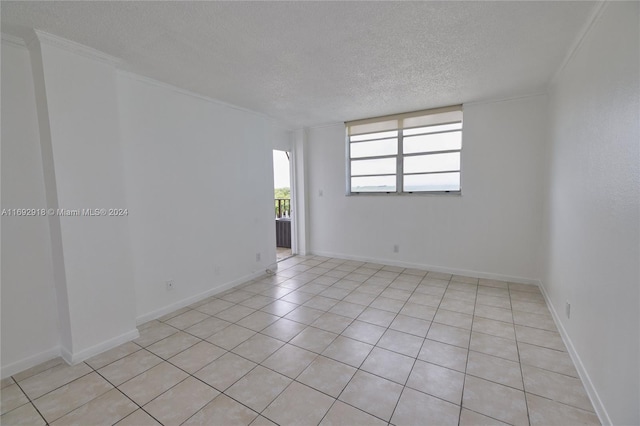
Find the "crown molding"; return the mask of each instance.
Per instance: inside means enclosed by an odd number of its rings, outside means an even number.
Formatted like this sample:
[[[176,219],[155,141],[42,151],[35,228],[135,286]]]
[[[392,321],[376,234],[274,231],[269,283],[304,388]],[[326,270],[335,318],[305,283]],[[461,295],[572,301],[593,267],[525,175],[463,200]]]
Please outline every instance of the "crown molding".
[[[151,85],[175,92],[183,95],[202,100],[206,102],[214,104],[242,112],[259,117],[267,121],[271,124],[280,128],[283,130],[292,131],[293,129],[282,123],[275,118],[264,113],[242,107],[214,98],[186,89],[143,75],[130,71],[119,69],[118,72],[119,74],[138,81]]]
[[[557,81],[563,73],[564,70],[576,54],[584,42],[591,30],[602,15],[607,5],[610,1],[609,0],[605,0],[597,3],[594,7],[589,17],[582,28],[574,42],[561,63],[559,67],[553,75],[548,85],[548,88],[552,87]]]
[[[59,37],[49,33],[34,29],[34,37],[25,44],[30,48],[34,47],[36,43],[57,47],[90,59],[105,63],[112,66],[117,67],[122,63],[121,59],[76,42]]]
[[[5,33],[1,33],[1,40],[10,44],[21,47],[27,47],[27,44],[24,39],[20,38],[20,37]]]

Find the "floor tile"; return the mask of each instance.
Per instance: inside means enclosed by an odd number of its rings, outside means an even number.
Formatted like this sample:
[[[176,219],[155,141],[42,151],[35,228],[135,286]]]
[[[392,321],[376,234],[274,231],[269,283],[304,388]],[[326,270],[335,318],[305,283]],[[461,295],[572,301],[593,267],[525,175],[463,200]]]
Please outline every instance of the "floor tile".
[[[468,283],[477,285],[479,281],[479,279],[478,278],[460,275],[453,275],[451,279],[452,282]]]
[[[243,318],[251,314],[257,310],[240,305],[234,305],[234,306],[219,312],[215,314],[216,317],[233,323],[238,321]]]
[[[215,333],[222,330],[231,324],[230,322],[222,320],[214,317],[210,317],[184,330],[185,332],[200,338],[205,339],[209,337]]]
[[[464,348],[459,347],[427,339],[426,339],[418,356],[418,359],[462,372],[465,372],[467,362],[468,350]]]
[[[495,287],[487,286],[480,282],[478,289],[478,295],[485,295],[497,297],[509,298],[509,292],[507,288],[499,288]]]
[[[260,334],[256,334],[236,347],[232,351],[236,354],[242,356],[254,362],[259,363],[266,359],[283,345],[284,342],[271,337]]]
[[[132,342],[127,342],[112,349],[95,356],[85,361],[89,366],[96,370],[101,368],[128,355],[141,349],[140,346]]]
[[[196,310],[189,310],[184,313],[174,317],[164,322],[169,325],[178,329],[183,330],[199,322],[209,318],[209,315],[203,313]]]
[[[472,351],[470,350],[466,373],[471,375],[501,384],[523,390],[523,384],[520,363],[511,361],[501,358]]]
[[[327,311],[337,304],[339,302],[338,300],[321,296],[314,296],[302,305],[309,308],[320,310],[323,311]]]
[[[537,313],[538,314],[546,315],[550,313],[545,303],[537,302],[527,302],[514,300],[510,304],[514,310],[517,310],[523,312]]]
[[[71,366],[64,364],[60,364],[50,369],[44,371],[19,382],[22,391],[32,400],[33,400],[53,390],[70,382],[91,372],[92,370],[87,364],[83,363]]]
[[[260,309],[268,305],[276,300],[276,299],[258,294],[240,303],[242,305],[254,309]],[[263,288],[259,291],[263,291],[267,288]]]
[[[253,411],[223,394],[220,394],[199,411],[182,424],[185,426],[209,426],[213,423],[221,425],[249,425],[259,414]]]
[[[114,387],[98,374],[94,372],[73,381],[33,401],[34,405],[49,424],[68,413],[114,388]],[[4,395],[5,390],[3,390],[3,399]]]
[[[471,333],[467,330],[436,323],[433,322],[427,335],[428,339],[437,341],[465,348],[469,348],[470,336]]]
[[[568,353],[565,352],[527,344],[528,343],[518,343],[520,359],[520,363],[552,371],[566,375],[578,378],[578,374]]]
[[[594,411],[592,405],[580,380],[576,378],[526,365],[522,365],[522,372],[524,380],[525,390],[530,393],[540,396],[578,408],[589,411]]]
[[[398,353],[376,347],[370,353],[360,368],[362,370],[382,377],[402,385],[405,384],[414,364],[415,359]]]
[[[362,371],[358,371],[354,376],[342,393],[339,398],[340,400],[356,407],[368,413],[387,421],[389,421],[402,391],[403,387],[390,381]]]
[[[386,330],[384,327],[362,321],[356,320],[348,327],[343,331],[342,335],[348,337],[370,344],[376,344]]]
[[[531,394],[527,394],[527,400],[529,412],[530,422],[532,426],[547,426],[584,425],[600,425],[600,421],[595,413],[583,410]]]
[[[450,298],[445,296],[440,303],[439,308],[463,314],[472,315],[474,311],[475,307],[475,301],[462,300]]]
[[[515,326],[516,332],[516,337],[517,341],[534,345],[562,351],[566,351],[565,346],[559,334],[560,333],[550,331],[517,325]]]
[[[402,302],[406,302],[409,298],[411,296],[411,292],[404,290],[389,287],[380,294],[380,297],[385,297],[385,298],[397,300]]]
[[[214,315],[227,309],[235,305],[233,303],[220,299],[216,299],[203,305],[199,306],[195,309],[206,314],[210,315]]]
[[[405,388],[399,401],[392,418],[391,423],[398,426],[414,426],[420,424],[424,424],[425,419],[429,419],[429,424],[440,425],[458,425],[459,413],[459,406],[409,388]]]
[[[425,293],[414,292],[408,300],[409,303],[424,305],[437,308],[440,304],[442,300],[442,295],[423,294]]]
[[[369,307],[363,311],[363,313],[359,315],[358,320],[377,325],[383,327],[387,327],[391,324],[394,319],[396,315],[395,313],[373,308]]]
[[[429,306],[411,303],[407,302],[401,310],[400,314],[417,318],[429,321],[432,321],[434,317],[436,312],[435,308]]]
[[[281,318],[260,332],[264,334],[282,341],[287,342],[290,340],[307,327],[304,324],[286,319],[285,318]]]
[[[479,285],[489,287],[504,289],[508,289],[508,282],[503,281],[499,280],[489,279],[480,278],[479,281]]]
[[[508,424],[492,418],[483,415],[467,409],[463,408],[461,411],[460,420],[459,426],[508,426]]]
[[[341,300],[349,294],[352,290],[348,289],[341,288],[333,286],[328,288],[318,294],[324,297],[332,298],[337,300]]]
[[[376,346],[400,353],[415,358],[418,354],[421,348],[424,339],[414,335],[393,330],[387,330],[378,342]]]
[[[337,334],[311,327],[307,327],[307,328],[290,341],[290,343],[302,348],[319,354],[326,349],[337,336]]]
[[[538,328],[550,331],[556,332],[558,331],[554,322],[550,314],[541,314],[531,313],[513,310],[513,314],[514,318],[514,323],[520,325],[528,326],[529,327]]]
[[[325,356],[347,364],[357,368],[365,359],[373,347],[372,345],[350,338],[342,336],[338,336],[321,354]]]
[[[396,316],[396,317],[392,323],[389,327],[390,329],[414,335],[425,338],[432,322],[416,318],[407,316],[400,314]]]
[[[349,301],[341,301],[331,308],[329,312],[346,317],[352,319],[356,318],[363,312],[366,307],[358,304],[347,302]]]
[[[147,327],[143,328],[139,328],[140,336],[136,339],[133,342],[143,347],[146,347],[173,334],[178,332],[179,330],[166,324],[156,321],[155,321]]]
[[[366,308],[376,297],[376,295],[369,294],[361,291],[355,290],[344,298],[344,302],[346,302],[360,305]]]
[[[440,308],[437,312],[433,320],[433,322],[471,330],[473,316],[462,313],[450,311]]]
[[[52,423],[53,426],[74,425],[84,425],[113,424],[117,422],[133,412],[138,408],[133,402],[116,389],[113,389],[98,397],[92,400],[86,404],[74,410]]]
[[[290,312],[297,308],[300,305],[282,300],[277,300],[272,303],[262,308],[261,311],[264,312],[281,317],[286,315]]]
[[[491,306],[483,305],[477,305],[474,312],[474,316],[481,317],[509,323],[513,323],[513,315],[511,309],[505,309]]]
[[[29,402],[29,400],[17,384],[12,384],[3,388],[0,393],[0,414],[4,414],[21,406]]]
[[[314,327],[319,328],[323,330],[339,334],[344,331],[347,327],[352,321],[352,319],[339,315],[328,312],[322,315],[315,321],[311,325]]]
[[[234,303],[238,303],[250,298],[255,294],[241,290],[231,290],[220,295],[220,299],[228,301]]]
[[[509,298],[500,297],[481,294],[478,294],[476,300],[476,304],[480,305],[484,305],[496,307],[506,309],[511,309],[511,302]]]
[[[261,311],[257,311],[250,315],[237,322],[237,325],[247,328],[254,331],[258,332],[262,330],[281,318],[277,316]]]
[[[334,399],[309,387],[293,381],[261,414],[280,425],[315,425],[319,423],[327,412],[333,403]]]
[[[181,331],[174,334],[147,347],[146,349],[165,360],[173,356],[194,345],[200,341],[200,339],[184,332]]]
[[[138,409],[121,420],[115,426],[162,426],[158,422],[142,409]]]
[[[320,426],[341,426],[345,425],[356,426],[385,426],[387,423],[360,410],[344,403],[340,401],[336,401],[320,423]]]
[[[155,355],[145,350],[141,350],[112,363],[98,370],[99,373],[115,386],[117,386],[160,363],[162,359]]]
[[[211,387],[192,377],[189,377],[164,393],[146,405],[144,409],[162,424],[166,426],[178,426],[201,409],[217,396],[219,392]]]
[[[162,393],[188,377],[188,374],[167,362],[164,362],[144,372],[119,386],[119,390],[140,406],[144,405]]]
[[[168,360],[169,362],[190,374],[194,373],[226,353],[227,351],[208,342],[202,341],[172,357]]]
[[[229,388],[225,393],[231,397],[255,411],[260,412],[266,408],[291,382],[289,378],[260,366],[257,367]]]
[[[321,356],[319,356],[298,376],[297,381],[303,383],[329,395],[336,397],[340,394],[356,372],[356,369],[340,362]]]
[[[0,424],[7,425],[42,426],[47,424],[45,421],[33,405],[29,403],[30,404],[25,404],[7,413],[0,416]]]
[[[528,425],[527,411],[524,392],[488,381],[470,376],[466,376],[465,380],[463,396],[463,407],[513,425]]]
[[[202,380],[220,391],[224,391],[256,366],[256,364],[244,358],[229,352],[217,359],[194,374],[194,376]]]
[[[515,329],[513,324],[480,317],[474,317],[472,329],[474,332],[478,332],[508,339],[515,340]]]
[[[5,378],[0,380],[0,388],[3,389],[6,387],[7,387],[16,383],[13,379],[12,377],[7,377]]]
[[[207,338],[207,341],[217,346],[230,350],[247,340],[255,334],[257,334],[253,331],[233,324]]]
[[[318,355],[314,353],[290,344],[285,344],[262,363],[262,365],[288,377],[294,379],[309,366],[309,365]]]
[[[398,313],[403,307],[406,301],[401,301],[384,297],[379,295],[370,305],[369,307],[382,310],[394,313]]]
[[[308,325],[312,323],[324,313],[323,311],[317,309],[309,308],[304,306],[300,306],[291,312],[286,315],[285,318],[294,321]]]
[[[251,424],[251,426],[279,426],[270,420],[262,416],[258,416]]]
[[[419,391],[432,395],[458,405],[461,403],[462,393],[464,381],[464,374],[444,367],[417,360],[412,370],[407,382],[407,386]]]
[[[22,381],[27,378],[57,366],[65,363],[63,359],[59,357],[55,357],[57,358],[52,359],[28,369],[16,374],[12,376],[13,380],[18,382]]]
[[[515,341],[486,334],[473,332],[471,338],[470,349],[474,351],[507,359],[513,361],[519,361],[517,346]]]

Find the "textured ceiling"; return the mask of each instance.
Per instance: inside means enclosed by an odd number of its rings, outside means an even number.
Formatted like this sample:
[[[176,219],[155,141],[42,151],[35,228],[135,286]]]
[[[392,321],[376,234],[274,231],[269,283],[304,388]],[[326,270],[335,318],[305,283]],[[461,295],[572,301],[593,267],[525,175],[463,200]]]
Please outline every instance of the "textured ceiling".
[[[208,96],[271,116],[291,127],[309,126],[460,103],[520,96],[539,92],[545,88],[587,21],[595,5],[589,2],[165,2],[1,2],[2,31],[16,36],[31,37],[30,29],[35,28],[94,48],[122,59],[122,68]]]

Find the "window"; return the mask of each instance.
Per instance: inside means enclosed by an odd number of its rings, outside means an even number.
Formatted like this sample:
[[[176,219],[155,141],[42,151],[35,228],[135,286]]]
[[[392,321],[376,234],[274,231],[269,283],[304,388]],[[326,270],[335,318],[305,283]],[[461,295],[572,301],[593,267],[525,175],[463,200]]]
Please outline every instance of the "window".
[[[345,123],[347,134],[348,190],[349,194],[374,193],[460,193],[461,156],[462,140],[462,106],[442,108],[355,121]]]

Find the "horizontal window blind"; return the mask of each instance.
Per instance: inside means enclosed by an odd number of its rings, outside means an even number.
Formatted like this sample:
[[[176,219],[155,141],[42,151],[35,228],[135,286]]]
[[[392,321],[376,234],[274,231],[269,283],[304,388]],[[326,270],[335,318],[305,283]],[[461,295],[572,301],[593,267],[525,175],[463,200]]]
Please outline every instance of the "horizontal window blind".
[[[448,107],[346,122],[348,157],[348,187],[350,193],[402,193],[425,192],[460,192],[461,155],[462,143],[462,105]]]

